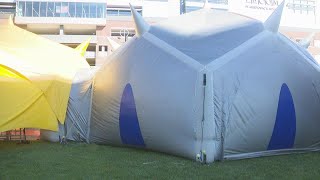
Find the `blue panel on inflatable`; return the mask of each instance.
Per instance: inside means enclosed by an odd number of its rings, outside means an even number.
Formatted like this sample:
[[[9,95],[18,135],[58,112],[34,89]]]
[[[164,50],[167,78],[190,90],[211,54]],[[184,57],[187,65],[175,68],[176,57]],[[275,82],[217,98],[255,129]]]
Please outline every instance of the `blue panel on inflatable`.
[[[145,147],[145,144],[141,133],[137,114],[134,97],[131,85],[127,84],[123,92],[121,100],[119,120],[120,132],[121,139],[123,144]]]
[[[293,148],[294,143],[295,139],[296,129],[296,117],[294,104],[292,96],[290,91],[287,85],[284,83],[281,88],[278,105],[277,114],[274,127],[273,133],[270,141],[268,146],[268,150],[284,149]]]

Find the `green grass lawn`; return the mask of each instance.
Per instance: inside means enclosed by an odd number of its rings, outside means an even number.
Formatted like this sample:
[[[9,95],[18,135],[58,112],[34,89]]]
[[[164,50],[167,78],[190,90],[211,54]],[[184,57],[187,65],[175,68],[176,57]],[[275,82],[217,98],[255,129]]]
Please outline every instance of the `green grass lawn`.
[[[28,144],[18,145],[14,143],[6,143],[0,142],[0,179],[103,179],[134,179],[218,179],[269,179],[273,178],[284,179],[315,179],[320,178],[320,153],[296,154],[292,155],[268,157],[233,161],[218,162],[210,165],[202,165],[189,160],[160,153],[136,149],[114,147],[90,144],[80,144],[70,143],[64,146],[55,143],[35,142]]]

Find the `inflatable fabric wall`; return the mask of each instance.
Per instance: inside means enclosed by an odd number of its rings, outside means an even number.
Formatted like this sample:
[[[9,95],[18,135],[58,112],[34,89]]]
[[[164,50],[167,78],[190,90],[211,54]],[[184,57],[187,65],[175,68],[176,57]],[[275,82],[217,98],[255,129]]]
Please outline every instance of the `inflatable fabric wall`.
[[[107,61],[96,73],[91,86],[87,84],[81,96],[85,94],[85,99],[93,99],[85,107],[89,107],[75,116],[69,102],[67,122],[75,122],[65,128],[73,129],[71,135],[75,139],[86,141],[92,143],[122,145],[149,149],[194,159],[198,158],[203,161],[212,162],[216,160],[244,158],[301,151],[319,150],[320,136],[320,95],[319,66],[305,49],[281,35],[278,31],[283,3],[265,23],[228,12],[206,9],[193,12],[150,26],[133,10],[134,19],[137,25],[137,35],[110,56]],[[71,117],[84,117],[82,125],[76,124],[77,119]],[[76,102],[82,102],[77,94]]]

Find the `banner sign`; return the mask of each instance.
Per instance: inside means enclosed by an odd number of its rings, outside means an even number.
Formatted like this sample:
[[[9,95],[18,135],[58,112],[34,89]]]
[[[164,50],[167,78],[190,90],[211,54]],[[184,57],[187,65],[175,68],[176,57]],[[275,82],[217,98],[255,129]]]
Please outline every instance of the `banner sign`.
[[[317,18],[316,7],[319,6],[320,1],[310,0],[307,5],[306,1],[300,0],[291,1],[287,0],[286,1],[281,21],[281,26],[286,27],[304,28],[317,29],[319,28],[319,24]],[[239,14],[259,20],[264,22],[284,0],[229,0],[229,11],[234,13]]]
[[[234,12],[240,14],[254,18],[262,21],[266,20],[267,17],[281,4],[283,0],[229,0],[229,10],[230,12]]]
[[[245,8],[261,10],[273,10],[279,5],[279,1],[277,0],[245,0]]]

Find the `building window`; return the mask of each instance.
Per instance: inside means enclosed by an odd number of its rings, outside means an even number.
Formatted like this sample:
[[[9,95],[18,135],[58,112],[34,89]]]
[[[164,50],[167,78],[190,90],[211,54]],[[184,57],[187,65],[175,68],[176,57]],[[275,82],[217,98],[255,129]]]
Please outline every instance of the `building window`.
[[[70,2],[69,5],[69,17],[76,17],[76,3],[72,2]]]
[[[119,16],[131,16],[131,10],[119,10]],[[141,13],[140,12],[140,14],[141,14]]]
[[[47,6],[47,2],[40,2],[40,17],[46,17]]]
[[[28,17],[32,17],[32,2],[26,2],[26,16]]]
[[[46,17],[54,17],[54,2],[48,2],[47,7],[47,11],[46,9],[47,12]]]
[[[118,16],[119,12],[118,14],[118,10],[108,9],[107,10],[107,15],[110,16]]]
[[[99,52],[107,52],[108,50],[108,46],[100,45],[99,48]]]
[[[186,6],[186,11],[187,13],[198,10],[202,9],[202,7],[196,6]]]
[[[89,7],[89,3],[83,3],[82,13],[82,17],[85,18],[89,18],[90,12]]]
[[[61,2],[55,2],[55,7],[54,5],[55,8],[54,13],[54,17],[60,17],[61,9]]]
[[[106,4],[104,3],[93,3],[71,2],[62,2],[56,1],[52,2],[52,1],[48,2],[44,1],[17,1],[18,6],[17,11],[17,15],[19,16],[36,17],[65,17],[88,18],[105,18],[106,16]]]
[[[11,3],[10,1],[6,3],[1,3],[4,2],[0,0],[0,14],[13,14],[17,12],[18,12],[18,7],[17,9],[18,5],[15,2],[11,0]]]
[[[26,10],[26,5],[25,7],[26,3],[27,2],[22,1],[24,2],[18,2],[18,5],[17,16],[26,16],[26,12],[25,14]]]
[[[77,18],[81,18],[82,16],[82,3],[76,3],[76,16]]]
[[[39,17],[40,15],[40,14],[39,11],[40,13],[39,9],[40,11],[39,7],[40,9],[39,2],[33,2],[32,11],[32,16],[35,17]]]
[[[89,14],[90,18],[97,18],[97,7],[95,3],[91,3],[90,6],[90,16]]]
[[[121,7],[107,7],[107,15],[110,16],[131,16],[131,11],[129,7],[125,8]],[[142,15],[142,9],[141,7],[137,7],[136,9],[139,14]]]
[[[70,17],[69,12],[69,6],[68,2],[62,2],[61,4],[60,17]]]
[[[316,0],[290,0],[288,4],[287,5],[288,9],[294,10],[293,11],[294,13],[307,14],[315,14],[316,4]]]
[[[106,8],[105,4],[97,3],[97,18],[105,18],[106,17],[105,12],[106,14]]]
[[[217,4],[228,4],[228,0],[209,0],[209,2]]]
[[[135,31],[134,29],[120,28],[112,28],[111,31],[111,36],[116,37],[133,37],[135,35]]]
[[[314,46],[318,48],[320,48],[320,40],[314,40]]]

